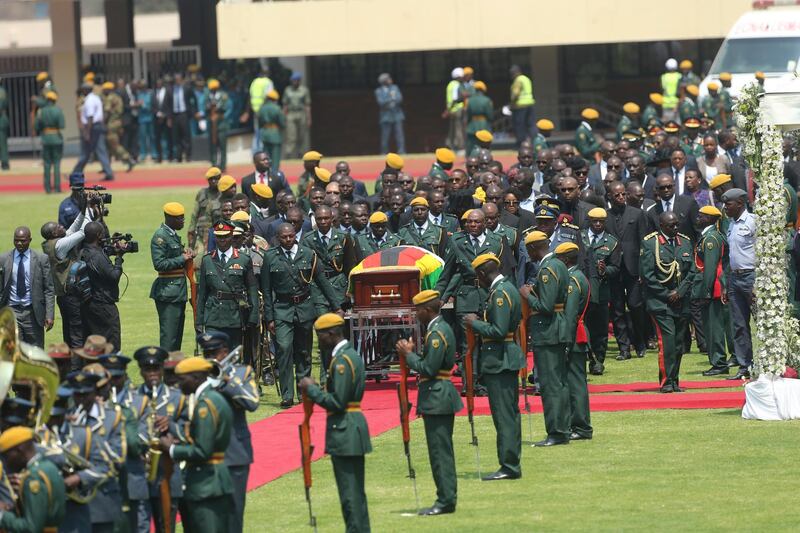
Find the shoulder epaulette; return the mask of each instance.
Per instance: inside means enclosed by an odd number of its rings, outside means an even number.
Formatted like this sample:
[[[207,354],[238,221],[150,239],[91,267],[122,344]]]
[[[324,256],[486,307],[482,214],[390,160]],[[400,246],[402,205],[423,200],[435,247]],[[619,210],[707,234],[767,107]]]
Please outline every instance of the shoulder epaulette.
[[[579,226],[576,225],[569,222],[562,222],[561,225],[563,227],[578,231],[580,230]]]
[[[678,231],[677,235],[682,238],[687,240],[690,241],[692,240],[691,237],[688,236],[679,232]]]
[[[652,232],[644,237],[643,240],[648,240],[653,238],[658,235],[658,232]]]
[[[654,204],[652,204],[645,209],[645,211],[649,211],[655,207],[656,206],[655,202]]]

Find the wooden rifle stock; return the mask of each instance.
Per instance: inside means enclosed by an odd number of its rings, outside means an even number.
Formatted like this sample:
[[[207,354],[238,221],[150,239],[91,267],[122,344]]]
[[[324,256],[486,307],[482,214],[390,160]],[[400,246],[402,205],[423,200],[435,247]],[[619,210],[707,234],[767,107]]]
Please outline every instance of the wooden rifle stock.
[[[195,277],[195,268],[193,259],[187,259],[184,264],[184,273],[189,283],[190,289],[190,304],[192,308],[194,321],[196,324],[197,310],[197,285]]]
[[[412,465],[410,450],[410,436],[409,417],[410,405],[408,399],[408,386],[407,382],[409,373],[404,353],[399,353],[400,381],[397,386],[400,411],[400,417],[404,450],[405,455],[407,460],[408,476],[411,480],[414,491],[417,509],[419,509],[418,495],[416,485],[416,478],[415,471]]]
[[[531,409],[527,388],[528,364],[528,333],[527,328],[530,315],[530,308],[526,298],[521,294],[521,320],[517,332],[519,345],[522,349],[524,361],[522,369],[520,371],[520,378],[523,390],[524,402],[524,408],[527,415],[529,430],[529,440],[532,441],[532,432]]]
[[[168,453],[162,453],[161,459],[162,469],[162,478],[159,484],[160,501],[163,524],[163,529],[164,533],[172,533],[172,507],[170,487],[170,482],[173,472],[173,462]]]
[[[312,401],[303,390],[302,397],[304,416],[303,421],[299,427],[299,431],[301,448],[301,461],[302,465],[305,496],[307,502],[309,514],[309,524],[316,532],[316,519],[312,511],[312,507],[310,491],[312,484],[311,459],[314,447],[311,443],[310,430],[310,420],[313,413],[314,405]]]
[[[473,363],[472,357],[475,349],[476,340],[472,327],[468,325],[466,328],[467,353],[463,355],[466,390],[466,395],[468,415],[468,419],[471,431],[471,445],[475,447],[478,479],[481,477],[479,452],[477,436],[475,432],[474,419],[474,386]]]

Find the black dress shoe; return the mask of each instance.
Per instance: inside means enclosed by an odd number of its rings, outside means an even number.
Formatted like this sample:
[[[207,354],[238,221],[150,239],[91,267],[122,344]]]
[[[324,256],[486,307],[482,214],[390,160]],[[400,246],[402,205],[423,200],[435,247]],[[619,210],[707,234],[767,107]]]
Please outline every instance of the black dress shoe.
[[[127,163],[127,170],[125,171],[129,172],[133,169],[136,163],[134,161],[130,160]]]
[[[529,384],[534,385],[536,384],[535,377],[533,373],[531,373],[527,376],[527,380]]]
[[[616,360],[621,361],[631,359],[631,354],[628,352],[621,352],[617,357],[616,355]]]
[[[682,388],[677,385],[673,385],[672,387],[672,391],[676,393],[680,393],[685,391],[686,390]]]
[[[729,374],[729,370],[728,367],[722,368],[713,368],[712,366],[712,368],[706,371],[702,372],[703,377],[704,376],[714,376],[726,374]]]
[[[637,358],[645,358],[646,348],[642,348],[644,349],[638,349],[636,350]]]
[[[552,446],[569,444],[569,439],[561,440],[556,439],[549,437],[541,441],[536,442],[532,445],[535,447],[548,447]]]
[[[488,395],[488,390],[484,387],[480,386],[482,387],[475,387],[474,392],[474,396],[477,397],[487,397]]]
[[[570,442],[571,441],[582,440],[591,440],[593,436],[589,435],[582,435],[576,432],[572,432],[569,437]]]
[[[280,408],[283,409],[287,409],[292,407],[293,405],[293,401],[289,400],[284,400],[280,402]]]
[[[435,505],[429,508],[424,508],[419,511],[417,515],[426,516],[434,516],[444,514],[455,513],[455,506],[439,506]]]
[[[501,470],[498,471],[483,477],[482,476],[482,481],[505,480],[509,480],[521,478],[521,474],[515,474]]]
[[[733,368],[739,366],[738,360],[734,357],[731,357],[727,362],[727,367],[729,368]]]
[[[659,389],[660,394],[661,393],[670,393],[674,392],[672,384],[667,384],[663,386]]]
[[[603,375],[604,369],[604,365],[601,363],[597,363],[593,365],[592,365],[590,369],[590,374],[595,375],[599,375],[597,376]]]
[[[737,373],[736,375],[727,378],[725,379],[733,381],[735,380],[739,380],[750,379],[750,375],[749,371],[740,369]]]

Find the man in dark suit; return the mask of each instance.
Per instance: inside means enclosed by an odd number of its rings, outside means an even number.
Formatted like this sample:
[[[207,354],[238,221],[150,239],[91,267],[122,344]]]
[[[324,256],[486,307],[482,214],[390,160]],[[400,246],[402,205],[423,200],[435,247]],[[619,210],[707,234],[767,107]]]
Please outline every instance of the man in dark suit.
[[[196,112],[197,108],[195,93],[190,85],[184,83],[182,74],[178,73],[175,76],[174,83],[166,89],[170,96],[171,107],[169,109],[172,127],[173,141],[176,161],[181,162],[185,158],[187,162],[191,160],[191,142],[190,121]]]
[[[0,278],[2,282],[2,295],[0,295],[0,306],[10,306],[15,314],[19,331],[23,342],[43,348],[45,329],[50,330],[54,323],[55,296],[48,258],[42,253],[30,249],[31,233],[28,227],[22,226],[15,229],[13,241],[15,249],[0,256]]]
[[[732,179],[734,188],[739,188],[743,190],[751,192],[748,187],[747,176],[747,164],[741,152],[741,147],[739,146],[736,134],[729,130],[722,130],[718,135],[718,146],[725,151],[726,158],[730,165],[730,172]]]
[[[562,178],[558,199],[561,205],[561,214],[569,215],[572,219],[572,223],[582,229],[588,228],[588,212],[596,206],[580,200],[579,197],[578,183],[576,179],[572,177]]]
[[[675,213],[679,221],[678,231],[695,242],[697,235],[695,224],[699,210],[699,206],[692,196],[684,195],[676,195],[674,179],[668,174],[661,174],[656,179],[656,192],[658,197],[654,205],[648,208],[646,212],[649,220],[649,231],[659,231],[659,217],[663,212],[670,211]]]
[[[153,93],[152,104],[152,111],[154,118],[155,145],[157,156],[157,162],[161,163],[163,159],[172,160],[174,156],[173,148],[172,127],[171,113],[172,105],[172,95],[170,89],[172,78],[166,75],[163,80],[158,78]],[[162,140],[166,140],[166,154],[162,154]]]
[[[601,159],[600,163],[595,163],[590,166],[588,176],[588,183],[593,187],[602,184],[603,179],[607,170],[607,161],[614,153],[616,149],[616,145],[613,141],[607,140],[600,143],[600,149]]]
[[[639,261],[641,241],[647,233],[648,224],[643,211],[627,204],[627,195],[625,185],[618,181],[610,184],[608,196],[611,205],[606,222],[606,230],[618,240],[622,255],[622,259],[618,276],[611,281],[611,316],[615,335],[620,351],[617,360],[625,360],[631,358],[631,346],[634,348],[638,357],[643,357],[647,346],[649,322],[644,306],[639,278]]]
[[[280,191],[289,189],[289,185],[283,172],[279,170],[275,170],[271,169],[271,160],[266,152],[260,151],[253,155],[254,172],[243,177],[241,181],[241,191],[245,194],[253,201],[254,195],[251,189],[255,183],[263,183],[272,189],[273,196],[268,207],[273,214],[276,210],[277,204],[277,196]]]

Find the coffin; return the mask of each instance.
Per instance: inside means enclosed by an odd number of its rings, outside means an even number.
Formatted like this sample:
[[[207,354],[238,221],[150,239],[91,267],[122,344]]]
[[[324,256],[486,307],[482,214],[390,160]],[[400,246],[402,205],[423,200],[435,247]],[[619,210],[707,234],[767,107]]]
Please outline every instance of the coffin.
[[[353,305],[355,311],[369,309],[401,307],[413,307],[412,297],[420,291],[419,268],[399,267],[397,268],[384,268],[372,270],[366,270],[351,274]]]

